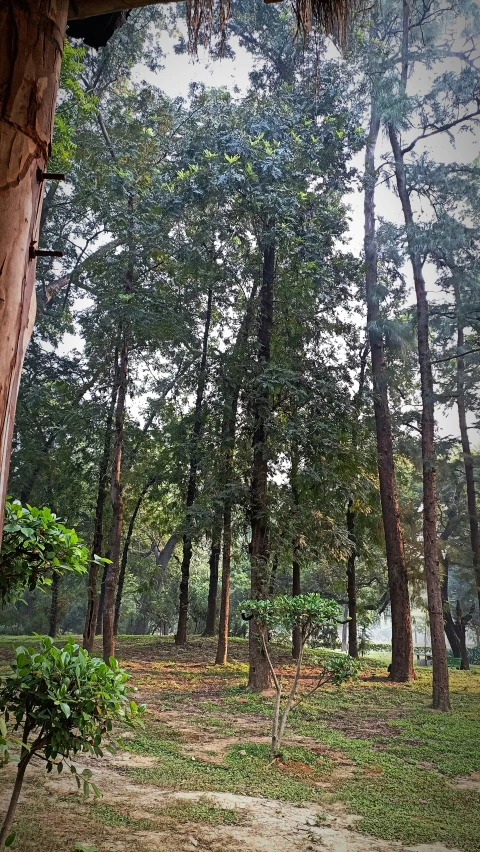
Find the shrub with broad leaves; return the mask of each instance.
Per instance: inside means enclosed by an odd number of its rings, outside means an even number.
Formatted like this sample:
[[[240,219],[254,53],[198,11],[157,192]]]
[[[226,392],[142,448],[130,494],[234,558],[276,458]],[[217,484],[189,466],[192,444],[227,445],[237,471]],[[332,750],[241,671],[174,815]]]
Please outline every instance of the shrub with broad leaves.
[[[47,507],[41,509],[29,506],[22,506],[20,502],[7,500],[5,508],[5,522],[0,555],[0,599],[3,605],[12,600],[19,599],[25,588],[32,590],[50,585],[52,575],[67,572],[82,574],[87,571],[88,551],[73,529],[67,529]],[[99,557],[95,557],[98,561],[103,562]]]
[[[39,637],[39,646],[35,648],[18,647],[15,651],[15,660],[10,674],[4,678],[0,691],[1,734],[0,747],[4,764],[8,761],[13,747],[18,746],[20,751],[17,775],[10,805],[0,835],[0,850],[12,837],[10,830],[26,768],[32,759],[37,758],[45,761],[47,773],[55,768],[60,773],[67,767],[87,796],[90,792],[99,795],[98,787],[91,781],[92,773],[88,768],[79,773],[75,765],[75,757],[85,752],[99,757],[103,756],[102,742],[111,733],[114,722],[121,722],[131,727],[139,721],[144,710],[131,697],[132,690],[127,684],[127,675],[113,658],[106,665],[101,659],[92,657],[71,639],[61,648],[55,646],[49,637]]]

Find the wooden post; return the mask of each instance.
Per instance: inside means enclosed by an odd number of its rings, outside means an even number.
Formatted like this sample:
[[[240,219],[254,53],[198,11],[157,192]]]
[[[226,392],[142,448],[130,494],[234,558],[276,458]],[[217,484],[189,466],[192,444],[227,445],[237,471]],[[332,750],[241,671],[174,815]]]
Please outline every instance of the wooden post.
[[[4,504],[7,486],[15,411],[23,359],[31,334],[35,316],[35,255],[33,251],[37,244],[44,181],[38,172],[44,172],[50,155],[54,113],[67,17],[68,0],[0,0],[0,163],[0,544],[3,527]]]

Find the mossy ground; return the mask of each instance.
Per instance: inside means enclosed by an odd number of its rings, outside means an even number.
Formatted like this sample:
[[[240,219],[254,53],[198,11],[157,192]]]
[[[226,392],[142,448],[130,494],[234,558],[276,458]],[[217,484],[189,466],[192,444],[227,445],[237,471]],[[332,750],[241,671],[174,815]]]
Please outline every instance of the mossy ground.
[[[466,776],[480,771],[480,667],[469,672],[451,671],[452,713],[439,715],[430,709],[431,671],[421,669],[414,684],[394,685],[387,678],[384,658],[365,659],[360,680],[341,689],[325,688],[291,714],[286,745],[280,760],[271,761],[268,740],[273,698],[247,692],[246,642],[231,642],[231,663],[223,669],[211,665],[215,643],[195,637],[184,650],[173,647],[172,640],[155,637],[119,637],[118,654],[148,706],[146,728],[118,742],[121,749],[151,758],[149,764],[124,769],[132,782],[174,791],[220,792],[273,799],[294,803],[317,802],[325,810],[339,803],[361,818],[354,829],[389,841],[396,840],[409,844],[440,843],[467,852],[480,852],[480,792],[455,786],[456,776]],[[105,838],[165,829],[165,825],[235,826],[241,817],[234,809],[214,807],[208,800],[172,802],[159,813],[135,816],[135,806],[118,808],[103,802],[87,802],[73,795],[57,802],[62,811],[62,829],[52,817],[55,801],[33,785],[19,811],[17,851],[30,852],[38,849],[39,825],[46,827],[42,852],[73,852],[74,842],[65,843],[65,825],[75,826],[76,840],[88,835],[101,852],[109,847]],[[307,659],[304,686],[308,686],[322,652],[312,652]],[[287,649],[277,649],[277,659],[287,673],[292,665]],[[12,640],[0,637],[0,655],[6,662]]]

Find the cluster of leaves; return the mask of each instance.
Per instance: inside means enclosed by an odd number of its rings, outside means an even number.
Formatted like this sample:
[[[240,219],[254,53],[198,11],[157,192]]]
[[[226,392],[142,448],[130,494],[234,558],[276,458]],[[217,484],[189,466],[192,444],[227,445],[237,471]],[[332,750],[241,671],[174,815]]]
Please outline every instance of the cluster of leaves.
[[[47,507],[41,509],[29,506],[22,506],[20,502],[7,500],[5,510],[5,523],[0,558],[0,594],[2,603],[21,597],[22,592],[26,587],[30,590],[51,584],[51,573],[61,574],[68,571],[78,574],[85,574],[88,558],[88,552],[74,530],[66,528]]]
[[[59,773],[64,769],[64,761],[68,761],[80,787],[81,782],[75,767],[71,762],[79,752],[87,752],[100,757],[104,755],[101,746],[102,738],[111,731],[114,722],[121,721],[132,728],[146,708],[130,699],[132,689],[127,686],[127,675],[112,657],[108,666],[101,659],[92,657],[71,639],[61,648],[56,647],[50,638],[42,637],[37,648],[17,647],[11,674],[5,678],[0,691],[0,710],[4,719],[1,742],[4,762],[9,758],[9,744],[6,736],[8,725],[13,723],[13,732],[23,731],[22,742],[30,757],[38,753],[45,759],[48,773],[56,765]],[[87,770],[82,773],[84,793],[89,795],[91,773]],[[92,784],[93,793],[98,794],[96,786]],[[28,743],[29,736],[34,738]]]
[[[252,617],[260,627],[270,630],[280,627],[290,631],[296,626],[300,626],[303,634],[307,637],[311,636],[317,628],[329,623],[334,623],[338,621],[341,615],[340,607],[335,601],[324,599],[321,595],[313,593],[294,596],[280,595],[272,599],[260,600],[248,600],[240,603],[240,610],[248,617]]]

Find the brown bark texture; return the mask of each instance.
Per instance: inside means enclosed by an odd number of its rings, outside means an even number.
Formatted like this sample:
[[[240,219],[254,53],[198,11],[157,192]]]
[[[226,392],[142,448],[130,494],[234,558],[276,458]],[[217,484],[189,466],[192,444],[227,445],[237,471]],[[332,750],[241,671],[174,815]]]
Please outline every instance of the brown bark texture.
[[[271,339],[273,324],[273,310],[275,267],[275,246],[268,240],[263,251],[263,264],[260,300],[260,318],[258,330],[258,379],[253,406],[254,431],[253,438],[253,460],[250,498],[251,528],[252,535],[250,549],[251,573],[251,598],[260,600],[268,598],[269,577],[268,504],[268,435],[269,393],[261,385],[262,375],[270,361]],[[253,619],[249,629],[249,688],[260,690],[268,689],[271,684],[271,677],[267,659],[262,644],[262,639]]]
[[[223,528],[222,555],[222,574],[221,593],[218,643],[215,663],[218,665],[226,665],[228,656],[228,638],[229,616],[230,594],[230,574],[231,554],[232,532],[232,504],[231,500],[227,498],[224,505]]]
[[[414,241],[414,218],[406,178],[404,159],[398,135],[393,125],[389,125],[389,137],[395,161],[395,171],[397,188],[402,207],[406,228],[408,251],[413,273],[416,294],[418,351],[420,370],[422,406],[421,431],[422,437],[423,497],[423,533],[424,567],[427,593],[431,640],[433,669],[433,708],[442,711],[450,711],[449,681],[443,620],[443,613],[437,542],[436,507],[437,503],[434,431],[434,388],[429,336],[429,309],[422,261]]]
[[[211,549],[209,563],[209,585],[206,624],[203,634],[206,637],[215,635],[215,631],[217,604],[219,567],[221,544],[221,528],[219,526],[214,528],[212,535]]]
[[[351,546],[347,564],[347,587],[348,609],[348,655],[358,660],[357,612],[356,599],[356,549],[355,526],[355,513],[352,500],[350,500],[347,508],[346,519],[346,523],[348,536]]]
[[[365,271],[368,334],[370,346],[379,480],[390,598],[392,626],[392,649],[391,680],[398,682],[406,682],[414,679],[412,633],[407,571],[405,562],[403,538],[397,494],[391,422],[389,406],[383,335],[379,327],[380,310],[377,287],[378,262],[376,236],[375,199],[376,172],[375,167],[375,152],[380,126],[380,121],[373,104],[365,157],[364,227]]]
[[[123,488],[121,480],[125,413],[128,378],[129,350],[129,334],[128,327],[123,329],[122,342],[118,367],[118,391],[115,414],[115,435],[112,464],[111,485],[112,521],[110,563],[107,568],[104,587],[103,616],[103,657],[106,664],[115,654],[114,611],[116,589],[120,564],[120,555],[123,524]]]
[[[94,560],[95,556],[102,556],[103,540],[103,529],[104,511],[107,498],[108,474],[111,446],[113,420],[118,390],[117,379],[118,351],[115,352],[114,375],[110,403],[107,414],[105,426],[104,444],[100,462],[92,546],[87,583],[87,610],[83,638],[83,646],[90,654],[93,650],[97,625],[98,605],[98,592],[97,587],[99,564]],[[102,620],[103,618],[103,600],[102,602]]]
[[[35,249],[38,245],[38,239],[44,182],[39,176],[44,172],[50,155],[54,113],[67,17],[68,0],[0,0],[0,335],[0,544],[1,539],[15,412],[23,360],[33,327],[36,309],[35,292]]]
[[[465,392],[465,359],[463,353],[465,343],[460,288],[457,280],[455,284],[455,292],[457,315],[457,405],[465,474],[466,485],[472,559],[479,606],[480,609],[480,549],[478,516],[476,500],[473,458],[471,452],[467,423]]]
[[[199,445],[202,429],[202,413],[207,371],[207,357],[209,333],[211,320],[213,295],[213,287],[210,281],[208,290],[207,307],[202,346],[202,350],[197,387],[192,434],[192,444],[186,502],[186,531],[183,537],[183,555],[181,567],[181,575],[179,605],[179,616],[175,644],[184,645],[187,640],[187,632],[189,597],[189,584],[190,566],[192,554],[192,508],[196,499]]]
[[[114,633],[117,637],[119,621],[121,610],[122,599],[128,559],[128,555],[136,520],[143,501],[146,495],[156,480],[149,480],[143,488],[136,501],[129,523],[126,537],[123,548],[115,599],[114,622]]]
[[[222,571],[219,623],[219,633],[216,658],[216,665],[226,665],[228,654],[229,609],[232,530],[232,510],[233,506],[232,491],[234,476],[234,453],[236,437],[236,426],[238,403],[242,381],[241,362],[253,319],[257,286],[254,282],[247,304],[245,314],[234,345],[231,367],[226,382],[224,392],[224,412],[222,421],[223,485],[225,490],[223,520]]]

